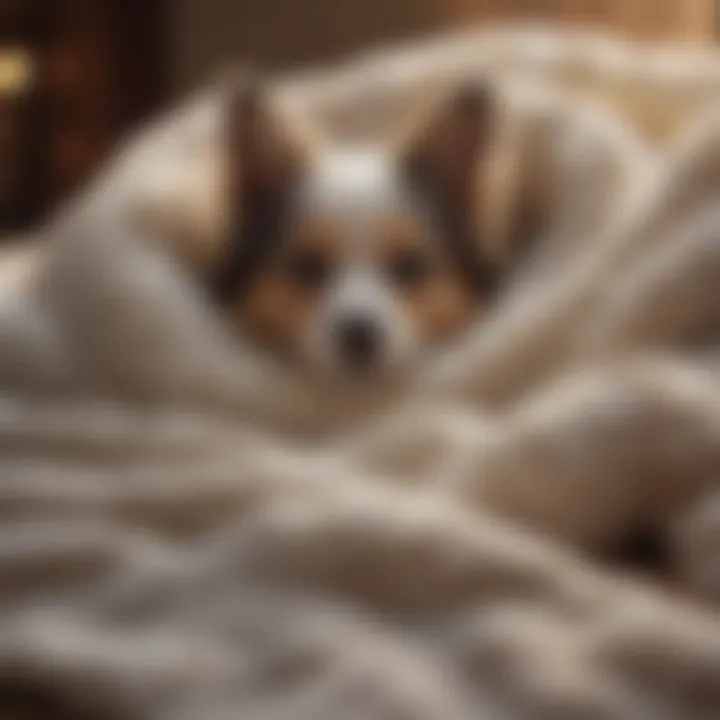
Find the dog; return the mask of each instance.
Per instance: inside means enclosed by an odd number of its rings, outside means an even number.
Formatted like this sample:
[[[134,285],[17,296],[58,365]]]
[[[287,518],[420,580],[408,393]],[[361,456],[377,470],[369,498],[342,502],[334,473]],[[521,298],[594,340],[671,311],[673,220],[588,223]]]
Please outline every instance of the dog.
[[[229,108],[229,204],[239,208],[226,229],[227,242],[219,246],[210,284],[214,298],[233,323],[250,340],[327,377],[366,378],[394,372],[401,374],[471,328],[525,262],[549,219],[551,192],[540,198],[539,183],[542,158],[528,153],[498,89],[487,81],[467,81],[456,84],[413,115],[414,121],[390,142],[333,145],[299,136],[271,110],[270,95],[253,81],[243,82]],[[549,183],[553,169],[545,159]]]
[[[410,365],[470,326],[482,306],[489,303],[498,286],[500,269],[483,250],[474,204],[476,176],[485,156],[492,148],[497,127],[492,89],[476,82],[460,87],[396,147],[363,146],[311,148],[294,143],[272,119],[262,86],[252,80],[244,82],[231,104],[228,143],[233,159],[229,190],[237,199],[237,216],[211,282],[212,295],[230,319],[252,341],[320,373],[352,379],[370,377],[390,371],[405,372]]]

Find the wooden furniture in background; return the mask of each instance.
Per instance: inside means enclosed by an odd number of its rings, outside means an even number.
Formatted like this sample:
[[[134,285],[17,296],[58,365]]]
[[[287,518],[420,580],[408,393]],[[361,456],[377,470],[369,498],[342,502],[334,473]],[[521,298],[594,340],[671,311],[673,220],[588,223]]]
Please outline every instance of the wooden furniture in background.
[[[37,91],[39,86],[38,55],[47,35],[47,27],[39,0],[28,2],[21,0],[0,0],[0,231],[20,227],[33,218],[42,204],[45,182],[43,171],[45,165],[39,140],[45,136],[42,103]]]
[[[52,205],[66,197],[94,171],[113,147],[124,130],[164,101],[168,80],[166,32],[168,28],[165,0],[0,0],[0,70],[3,47],[6,54],[19,48],[29,57],[32,65],[32,82],[23,99],[23,113],[0,108],[0,126],[11,127],[13,153],[4,155],[14,180],[14,189],[0,203],[0,231],[39,220]],[[10,155],[23,157],[17,162],[10,162]]]
[[[48,148],[49,198],[51,202],[65,196],[86,179],[112,148],[123,131],[162,102],[166,91],[167,74],[165,33],[167,25],[165,0],[44,0],[52,17],[51,31],[44,61],[46,84],[45,88],[49,127]]]

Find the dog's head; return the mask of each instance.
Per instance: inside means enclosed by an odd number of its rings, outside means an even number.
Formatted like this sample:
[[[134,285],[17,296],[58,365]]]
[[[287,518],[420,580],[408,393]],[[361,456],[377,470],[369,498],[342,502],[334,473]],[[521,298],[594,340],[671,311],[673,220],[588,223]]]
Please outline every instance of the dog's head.
[[[324,374],[366,378],[403,370],[467,329],[497,290],[500,269],[487,255],[478,216],[478,184],[484,183],[484,166],[494,139],[497,121],[493,91],[483,83],[463,85],[422,116],[400,142],[375,147],[317,147],[298,141],[290,126],[273,113],[262,85],[250,82],[235,92],[227,124],[231,199],[236,211],[231,230],[213,271],[210,289],[230,320],[253,341]]]

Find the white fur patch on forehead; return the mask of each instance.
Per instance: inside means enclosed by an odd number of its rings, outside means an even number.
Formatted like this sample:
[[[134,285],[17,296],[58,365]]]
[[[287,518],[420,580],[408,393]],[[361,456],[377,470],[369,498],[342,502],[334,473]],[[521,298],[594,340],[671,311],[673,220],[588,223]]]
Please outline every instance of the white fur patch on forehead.
[[[311,210],[328,211],[350,216],[375,212],[398,202],[402,195],[402,187],[398,180],[397,168],[391,156],[379,149],[361,147],[353,149],[345,149],[322,154],[311,166],[301,189],[301,200],[304,207]]]

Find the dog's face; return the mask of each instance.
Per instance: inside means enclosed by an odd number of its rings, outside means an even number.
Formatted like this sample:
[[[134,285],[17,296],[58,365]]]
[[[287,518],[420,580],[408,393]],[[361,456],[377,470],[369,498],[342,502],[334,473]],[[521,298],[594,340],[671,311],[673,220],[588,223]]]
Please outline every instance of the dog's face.
[[[482,258],[473,220],[473,188],[487,132],[488,99],[484,90],[473,88],[460,93],[398,149],[351,148],[308,151],[293,143],[263,109],[257,90],[241,98],[231,125],[235,166],[231,186],[241,205],[233,236],[214,280],[214,290],[232,322],[257,343],[323,374],[363,380],[404,370],[467,328],[493,291],[494,271]]]

